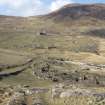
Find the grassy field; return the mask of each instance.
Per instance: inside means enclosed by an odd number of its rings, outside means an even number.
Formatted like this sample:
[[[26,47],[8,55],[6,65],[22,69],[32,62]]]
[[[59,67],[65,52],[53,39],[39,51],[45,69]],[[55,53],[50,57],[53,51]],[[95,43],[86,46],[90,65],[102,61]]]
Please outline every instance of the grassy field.
[[[96,36],[95,32],[93,31],[97,29],[100,30],[105,28],[105,23],[101,21],[97,21],[99,22],[92,24],[91,25],[89,20],[88,25],[84,22],[83,23],[82,21],[80,25],[76,20],[73,26],[72,22],[70,27],[70,25],[65,26],[64,23],[55,23],[52,21],[48,20],[46,25],[45,21],[32,17],[30,17],[30,18],[22,20],[19,22],[14,19],[12,21],[11,19],[7,21],[9,23],[3,22],[0,26],[0,73],[8,73],[23,69],[24,68],[25,70],[18,74],[14,75],[5,76],[2,78],[0,78],[0,86],[16,86],[20,85],[22,86],[27,85],[31,87],[40,87],[53,88],[50,86],[52,86],[59,83],[68,83],[69,81],[69,84],[84,87],[88,90],[89,89],[96,89],[96,91],[101,91],[105,92],[104,88],[105,84],[105,67],[101,66],[105,64],[105,40],[102,36],[103,32],[98,31]],[[73,96],[75,97],[63,98],[64,99],[58,98],[49,100],[49,96],[50,98],[51,96],[51,93],[43,94],[39,96],[42,97],[44,102],[48,105],[104,105],[104,100],[97,103],[94,97]],[[42,32],[45,31],[45,35],[41,35],[40,33]],[[13,22],[11,25],[11,21]]]

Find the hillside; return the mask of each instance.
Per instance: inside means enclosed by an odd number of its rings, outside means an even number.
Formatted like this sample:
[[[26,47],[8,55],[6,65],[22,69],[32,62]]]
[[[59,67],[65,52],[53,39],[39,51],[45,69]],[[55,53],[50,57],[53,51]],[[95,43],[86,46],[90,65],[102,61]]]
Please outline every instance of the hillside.
[[[64,21],[68,20],[67,21],[72,20],[76,21],[75,20],[83,19],[87,19],[91,18],[95,19],[104,20],[105,18],[105,11],[104,13],[105,9],[105,4],[88,4],[84,5],[80,4],[71,4],[67,5],[56,11],[47,15],[47,18],[55,18],[53,19],[61,21],[66,20]]]
[[[91,4],[87,5],[79,4],[69,4],[54,12],[43,16],[18,17],[8,16],[0,16],[0,105],[60,105],[104,105],[105,101],[105,50],[105,4]]]

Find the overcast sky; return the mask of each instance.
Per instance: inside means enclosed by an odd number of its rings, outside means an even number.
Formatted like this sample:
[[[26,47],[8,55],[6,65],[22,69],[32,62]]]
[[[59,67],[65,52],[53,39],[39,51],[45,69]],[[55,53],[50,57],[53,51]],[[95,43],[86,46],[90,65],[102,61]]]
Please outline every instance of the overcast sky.
[[[30,16],[44,14],[51,12],[63,6],[64,5],[71,3],[105,3],[105,0],[0,0],[0,15],[7,15],[22,16]]]

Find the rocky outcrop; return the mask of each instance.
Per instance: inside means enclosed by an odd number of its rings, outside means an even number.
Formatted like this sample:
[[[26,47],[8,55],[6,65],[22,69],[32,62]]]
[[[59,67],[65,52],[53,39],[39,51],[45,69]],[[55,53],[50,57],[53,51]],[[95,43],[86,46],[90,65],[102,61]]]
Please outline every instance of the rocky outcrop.
[[[26,102],[26,100],[24,94],[17,92],[14,93],[14,94],[10,99],[7,104],[8,105],[27,105]]]
[[[33,105],[45,105],[45,104],[42,99],[37,97],[38,98],[35,98],[32,104]]]
[[[39,87],[35,87],[30,89],[24,88],[21,89],[25,92],[25,94],[29,95],[42,93],[46,93],[50,90],[46,88],[39,88],[41,87],[37,88]]]
[[[95,101],[101,101],[105,99],[105,93],[103,92],[98,92],[94,90],[91,89],[79,88],[75,86],[70,88],[67,88],[65,85],[65,88],[63,84],[59,84],[54,86],[53,86],[51,90],[51,94],[53,99],[60,98],[67,98],[76,96],[80,97],[78,96],[89,97],[93,97],[97,100]]]

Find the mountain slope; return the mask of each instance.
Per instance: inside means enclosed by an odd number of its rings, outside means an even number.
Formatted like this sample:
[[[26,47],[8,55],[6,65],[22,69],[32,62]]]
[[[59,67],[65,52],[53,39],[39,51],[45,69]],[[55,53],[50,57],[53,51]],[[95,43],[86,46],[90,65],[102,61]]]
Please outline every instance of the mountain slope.
[[[79,4],[71,4],[67,5],[56,11],[47,15],[46,16],[47,20],[49,18],[51,18],[58,21],[65,21],[69,20],[68,21],[72,20],[87,19],[93,18],[96,19],[104,20],[105,18],[105,4],[85,4],[87,5]]]
[[[105,101],[105,40],[105,8],[104,4],[85,5],[77,4],[73,4],[65,6],[59,10],[54,12],[47,15],[35,17],[22,17],[4,16],[0,16],[0,105],[32,105],[77,105],[78,102],[81,105],[104,105]]]

